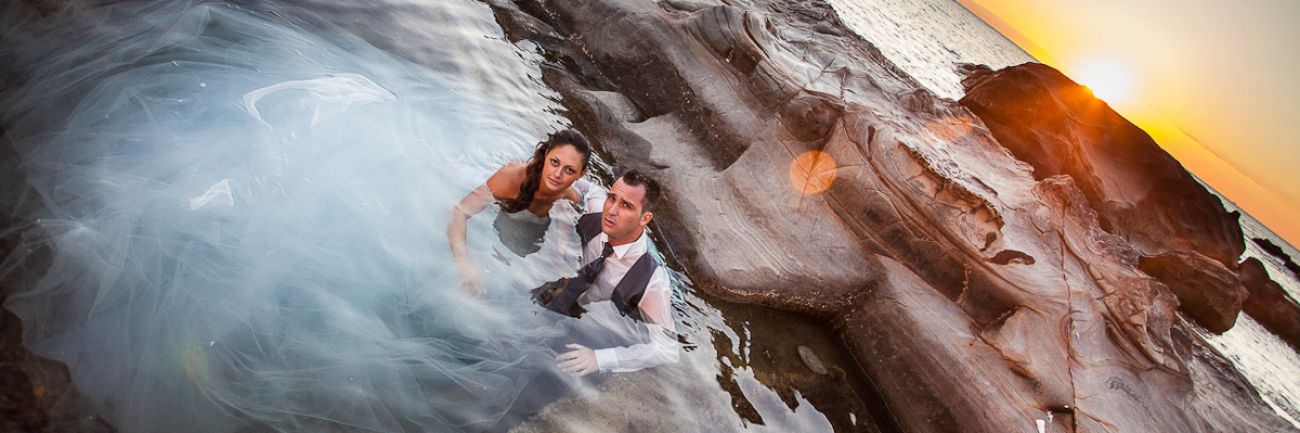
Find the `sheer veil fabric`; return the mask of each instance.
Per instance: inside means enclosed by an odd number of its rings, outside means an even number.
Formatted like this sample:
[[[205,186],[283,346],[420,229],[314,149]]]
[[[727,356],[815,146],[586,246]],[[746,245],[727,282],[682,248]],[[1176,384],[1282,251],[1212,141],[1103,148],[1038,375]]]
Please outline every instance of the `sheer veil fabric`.
[[[552,373],[554,352],[547,343],[565,331],[519,294],[577,263],[576,237],[548,235],[542,251],[527,258],[505,257],[488,247],[474,254],[485,269],[489,300],[459,296],[446,250],[446,214],[458,198],[489,174],[487,161],[465,162],[468,148],[528,137],[494,116],[493,104],[439,80],[438,76],[342,33],[312,32],[282,15],[211,3],[165,2],[89,9],[41,21],[4,20],[3,71],[20,84],[0,94],[0,116],[18,160],[22,192],[3,197],[4,211],[27,223],[14,233],[23,243],[0,267],[10,278],[24,269],[46,269],[9,297],[5,307],[23,319],[25,345],[35,353],[67,363],[74,382],[109,422],[123,432],[340,431],[475,431],[498,421],[533,378]],[[569,234],[576,211],[557,205],[551,231]],[[471,229],[471,243],[495,242],[488,218],[478,217]]]

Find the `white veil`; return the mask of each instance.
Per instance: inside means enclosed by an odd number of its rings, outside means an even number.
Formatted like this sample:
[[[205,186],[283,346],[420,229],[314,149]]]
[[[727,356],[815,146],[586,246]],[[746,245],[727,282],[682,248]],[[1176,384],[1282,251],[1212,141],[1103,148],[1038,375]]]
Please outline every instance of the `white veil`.
[[[21,173],[6,173],[8,181],[26,180],[22,194],[3,198],[4,211],[28,222],[20,245],[0,270],[8,274],[48,263],[48,270],[9,298],[5,306],[23,319],[25,343],[34,353],[66,363],[78,388],[115,427],[124,432],[228,432],[248,429],[290,431],[473,431],[496,422],[510,408],[520,389],[555,362],[544,341],[558,332],[526,299],[502,295],[484,302],[459,296],[446,251],[445,229],[449,207],[486,175],[481,164],[464,164],[466,149],[521,137],[493,117],[493,106],[439,82],[436,76],[347,36],[325,38],[303,30],[276,14],[259,14],[224,5],[160,3],[93,9],[57,19],[19,25],[9,16],[3,33],[3,71],[20,84],[3,93],[1,120],[18,156]],[[484,255],[489,292],[514,293],[554,276],[531,271],[571,263],[573,256],[541,254],[532,264]],[[492,240],[480,223],[470,237]]]

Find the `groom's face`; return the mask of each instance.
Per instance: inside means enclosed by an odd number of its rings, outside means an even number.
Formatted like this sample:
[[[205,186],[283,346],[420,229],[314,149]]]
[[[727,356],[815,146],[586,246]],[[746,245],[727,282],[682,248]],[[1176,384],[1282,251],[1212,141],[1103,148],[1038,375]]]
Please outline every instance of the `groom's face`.
[[[640,185],[635,186],[629,185],[620,178],[611,187],[604,204],[602,218],[602,230],[613,244],[621,244],[633,241],[640,236],[642,231],[652,218],[652,214],[643,210],[645,194],[645,187]]]

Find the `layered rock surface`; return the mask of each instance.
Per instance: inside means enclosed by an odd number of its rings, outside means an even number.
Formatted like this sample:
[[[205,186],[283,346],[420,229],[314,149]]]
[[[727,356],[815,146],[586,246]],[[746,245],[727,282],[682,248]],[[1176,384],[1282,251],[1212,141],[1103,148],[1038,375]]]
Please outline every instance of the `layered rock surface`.
[[[1142,130],[1120,116],[1086,89],[1052,68],[1039,64],[1027,64],[995,72],[979,67],[966,67],[966,96],[959,101],[982,119],[996,139],[1019,159],[1031,163],[1036,179],[1065,174],[1073,178],[1097,215],[1102,229],[1121,237],[1144,258],[1142,269],[1171,288],[1180,300],[1181,309],[1195,321],[1213,332],[1222,333],[1233,326],[1247,292],[1235,275],[1245,245],[1236,213],[1226,212],[1221,203]]]
[[[1032,163],[1036,177],[1065,174],[1076,180],[1104,229],[1119,236],[1143,256],[1138,267],[1168,286],[1180,300],[1180,309],[1193,320],[1212,332],[1221,333],[1231,328],[1243,310],[1295,347],[1300,347],[1297,323],[1300,319],[1300,307],[1271,279],[1256,258],[1236,263],[1246,246],[1235,212],[1227,212],[1219,201],[1142,131],[1058,71],[1040,64],[1028,64],[995,72],[979,66],[965,66],[967,94],[960,102],[982,118],[996,139],[1020,159]],[[1285,259],[1281,249],[1265,241],[1255,241],[1268,252]]]
[[[1206,260],[1219,266],[1215,275],[1238,284],[1228,297],[1242,294],[1235,260],[1243,246],[1232,215],[1201,205],[1202,192],[1185,191],[1186,173],[1156,147],[1129,149],[1113,162],[1106,151],[1078,152],[1080,146],[1134,134],[1122,120],[1097,124],[1091,136],[1075,137],[1068,122],[1016,139],[1043,145],[1031,159],[1015,149],[997,125],[1014,125],[1039,109],[994,100],[1003,93],[991,89],[977,115],[961,104],[936,98],[842,26],[826,4],[781,0],[726,1],[692,0],[639,1],[587,0],[545,2],[490,0],[509,36],[538,43],[553,61],[544,78],[560,94],[573,122],[598,142],[613,162],[650,172],[665,185],[669,202],[656,215],[658,232],[701,290],[726,298],[806,313],[830,321],[884,397],[902,431],[920,432],[1088,431],[1293,431],[1221,356],[1208,348],[1177,312],[1180,290],[1196,290],[1166,276],[1164,283],[1140,269],[1140,259],[1164,254],[1173,261],[1157,268],[1181,269]],[[1019,88],[1029,101],[1069,96],[1065,82],[1052,82]],[[834,164],[795,165],[796,159],[810,151]],[[832,177],[828,190],[815,192],[804,179]],[[1040,66],[1026,65],[1002,72],[1039,74]],[[1139,227],[1124,218],[1157,211]],[[1021,83],[986,75],[984,85]],[[1077,118],[1072,104],[1050,109]],[[1236,312],[1209,312],[1207,322]],[[1119,118],[1099,104],[1100,116]],[[1192,207],[1168,208],[1192,199]]]

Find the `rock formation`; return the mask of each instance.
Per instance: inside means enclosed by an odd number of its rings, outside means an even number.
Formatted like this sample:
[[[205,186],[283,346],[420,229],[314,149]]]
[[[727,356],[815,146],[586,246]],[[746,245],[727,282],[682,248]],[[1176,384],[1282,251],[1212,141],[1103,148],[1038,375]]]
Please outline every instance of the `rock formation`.
[[[1276,257],[1282,261],[1286,269],[1298,278],[1300,278],[1300,264],[1295,263],[1293,259],[1280,247],[1266,239],[1258,238],[1254,238],[1253,240],[1257,245],[1270,254]]]
[[[544,80],[561,94],[571,120],[599,143],[611,162],[648,171],[664,183],[669,200],[655,220],[671,256],[684,264],[697,288],[722,297],[805,313],[831,322],[883,397],[903,432],[1104,431],[1293,431],[1221,356],[1209,348],[1176,311],[1182,301],[1188,316],[1219,329],[1230,325],[1240,307],[1200,308],[1243,294],[1236,259],[1243,246],[1234,216],[1206,202],[1209,193],[1186,188],[1190,177],[1157,147],[1089,148],[1141,142],[1144,134],[1046,67],[1031,64],[982,74],[963,104],[937,98],[891,64],[871,44],[848,33],[826,4],[788,0],[524,1],[489,0],[510,37],[535,41],[552,60]],[[1210,294],[1179,272],[1207,268],[1227,290]],[[1019,130],[1037,115],[1047,124]],[[834,179],[823,192],[810,179]],[[800,155],[812,155],[814,164],[795,164]]]
[[[1237,260],[1245,248],[1237,214],[1226,212],[1219,200],[1191,177],[1178,162],[1160,148],[1146,133],[1117,114],[1102,101],[1058,71],[1042,64],[1028,64],[996,72],[967,67],[966,95],[960,102],[983,120],[995,138],[1021,160],[1032,164],[1037,179],[1064,174],[1074,179],[1105,230],[1119,236],[1144,257],[1142,269],[1170,287],[1179,298],[1181,309],[1199,324],[1218,334],[1232,327],[1247,291],[1236,278]]]
[[[1107,231],[1123,237],[1143,255],[1138,267],[1168,286],[1179,297],[1181,310],[1207,329],[1218,334],[1230,329],[1242,308],[1269,330],[1300,348],[1300,308],[1268,275],[1259,261],[1253,258],[1235,264],[1246,245],[1235,212],[1225,212],[1220,202],[1145,134],[1056,70],[1036,63],[996,72],[976,66],[966,66],[968,95],[960,102],[982,118],[996,138],[1018,157],[1034,165],[1036,177],[1067,174],[1074,179],[1088,179],[1082,188]],[[1253,239],[1261,248],[1281,259],[1291,272],[1300,270],[1280,248],[1265,239]]]
[[[1239,271],[1239,279],[1248,290],[1249,295],[1244,304],[1244,311],[1255,319],[1267,329],[1287,342],[1300,352],[1300,307],[1295,300],[1289,297],[1281,286],[1269,279],[1264,266],[1258,259],[1249,258],[1241,264]]]
[[[1193,320],[1215,333],[1223,333],[1232,327],[1248,294],[1247,288],[1243,287],[1236,274],[1219,262],[1209,260],[1198,254],[1179,251],[1161,254],[1151,257],[1144,257],[1139,260],[1139,269],[1166,284],[1180,300],[1180,308]]]

